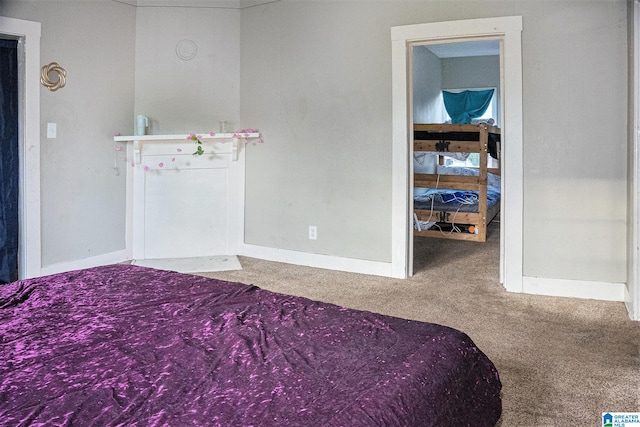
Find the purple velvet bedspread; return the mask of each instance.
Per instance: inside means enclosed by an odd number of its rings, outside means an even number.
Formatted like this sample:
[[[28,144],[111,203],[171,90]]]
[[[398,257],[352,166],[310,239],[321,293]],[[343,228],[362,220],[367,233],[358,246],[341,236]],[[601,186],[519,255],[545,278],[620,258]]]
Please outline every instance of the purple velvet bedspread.
[[[112,265],[22,281],[0,287],[0,426],[70,425],[77,426],[129,425],[140,426],[346,426],[493,426],[501,415],[501,384],[495,367],[464,333],[447,327],[348,309],[299,297],[283,295],[247,285],[127,265]]]

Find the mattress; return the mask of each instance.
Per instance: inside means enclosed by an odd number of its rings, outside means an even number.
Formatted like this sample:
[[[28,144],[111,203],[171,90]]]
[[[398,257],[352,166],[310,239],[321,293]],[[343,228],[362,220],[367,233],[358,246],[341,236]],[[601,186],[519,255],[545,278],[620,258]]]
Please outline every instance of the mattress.
[[[478,213],[478,191],[469,191],[438,189],[427,189],[424,193],[414,196],[414,209],[423,210],[429,210],[451,212],[463,212]],[[491,211],[492,208],[500,203],[500,190],[494,187],[487,187],[487,210]]]
[[[501,383],[495,366],[465,333],[445,326],[386,316],[273,292],[249,285],[129,265],[111,265],[15,282],[0,287],[0,425],[13,426],[71,425],[196,426],[493,426],[501,415]]]
[[[414,192],[414,209],[423,210],[429,210],[433,209],[433,211],[478,213],[478,199],[479,195],[478,191],[458,190],[454,190],[443,188],[417,188]],[[501,177],[492,173],[487,173],[487,211],[492,211],[492,208],[500,205],[501,185]],[[460,167],[450,167],[439,165],[437,167],[437,174],[443,175],[478,176],[479,172],[478,168]]]

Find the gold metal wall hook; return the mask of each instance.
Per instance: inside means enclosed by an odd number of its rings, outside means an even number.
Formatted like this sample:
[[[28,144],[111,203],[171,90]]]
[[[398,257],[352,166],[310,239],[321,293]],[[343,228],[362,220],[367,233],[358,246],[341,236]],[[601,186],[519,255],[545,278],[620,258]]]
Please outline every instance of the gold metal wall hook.
[[[40,80],[42,85],[46,87],[50,91],[55,91],[65,86],[66,82],[66,71],[59,64],[55,62],[51,62],[50,64],[46,65],[41,68],[41,76]],[[53,73],[54,80],[50,79]]]

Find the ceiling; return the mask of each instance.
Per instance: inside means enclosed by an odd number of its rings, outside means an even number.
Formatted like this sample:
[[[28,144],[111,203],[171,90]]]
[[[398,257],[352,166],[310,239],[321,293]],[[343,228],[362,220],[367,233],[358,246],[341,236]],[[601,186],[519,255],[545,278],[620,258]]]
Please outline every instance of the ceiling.
[[[500,54],[500,42],[497,40],[481,40],[483,41],[461,42],[455,42],[436,44],[423,45],[423,47],[429,50],[440,58],[470,57],[471,56],[494,56]]]

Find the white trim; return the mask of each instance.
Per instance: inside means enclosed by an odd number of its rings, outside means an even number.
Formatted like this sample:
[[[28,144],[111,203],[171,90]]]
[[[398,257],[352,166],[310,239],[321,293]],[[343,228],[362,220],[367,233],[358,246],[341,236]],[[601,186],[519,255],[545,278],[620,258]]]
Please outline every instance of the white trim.
[[[241,244],[239,248],[238,255],[271,261],[339,271],[387,277],[391,277],[391,264],[386,262],[371,261],[309,253],[283,249],[279,249],[247,244]]]
[[[246,144],[245,147],[240,147],[238,154],[238,158],[234,168],[230,172],[232,175],[231,180],[236,183],[236,187],[230,190],[233,192],[229,195],[230,208],[229,212],[235,212],[228,219],[229,228],[228,233],[228,250],[230,254],[238,254],[241,246],[245,243],[245,206],[246,184]]]
[[[41,275],[47,275],[70,271],[78,270],[87,268],[118,263],[129,261],[127,250],[118,251],[87,258],[72,261],[53,264],[42,268]]]
[[[522,25],[522,18],[518,17],[512,24],[516,26],[516,20],[518,29],[512,29],[505,33],[501,48],[503,89],[501,94],[503,101],[503,125],[505,142],[502,146],[503,159],[502,166],[502,193],[501,202],[502,206],[501,223],[501,275],[504,287],[510,292],[523,292],[523,237],[524,233],[523,220],[523,172],[524,168],[523,155],[523,120],[522,49],[521,39]]]
[[[630,151],[631,159],[631,167],[629,181],[630,188],[629,195],[630,214],[629,237],[628,243],[629,247],[628,274],[627,286],[625,290],[625,304],[631,320],[640,321],[640,202],[640,180],[638,176],[640,169],[640,43],[637,38],[640,31],[640,6],[637,0],[633,4],[633,31],[632,36],[634,41],[633,46],[633,64],[631,68],[633,83],[633,95],[632,113],[631,142],[632,146]]]
[[[624,301],[626,287],[624,283],[616,283],[574,280],[556,279],[533,277],[525,277],[523,279],[523,293],[539,295],[562,297],[567,297],[621,302]]]
[[[19,275],[20,279],[41,276],[42,261],[41,250],[40,183],[40,92],[39,77],[41,23],[10,18],[0,16],[0,35],[16,37],[19,41],[19,90],[20,106],[19,131],[20,183],[21,181],[19,206],[20,212]]]
[[[405,278],[412,273],[412,266],[408,265],[413,256],[408,231],[410,223],[408,216],[412,201],[409,195],[409,174],[411,165],[408,161],[409,153],[407,143],[409,139],[408,124],[408,118],[410,113],[407,100],[411,98],[407,92],[409,87],[408,66],[411,57],[408,53],[406,36],[395,35],[398,31],[397,26],[391,29],[392,35],[392,141],[392,215],[391,219],[392,235],[392,273],[394,277]]]
[[[523,292],[523,161],[522,78],[522,57],[521,46],[522,16],[513,16],[410,25],[391,28],[392,52],[393,149],[392,154],[392,271],[395,277],[406,276],[409,272],[411,232],[410,225],[410,188],[409,139],[410,113],[408,109],[408,77],[409,67],[408,46],[413,43],[438,40],[447,41],[474,38],[496,38],[501,40],[502,120],[505,143],[503,149],[503,198],[502,202],[500,280],[508,291]]]

